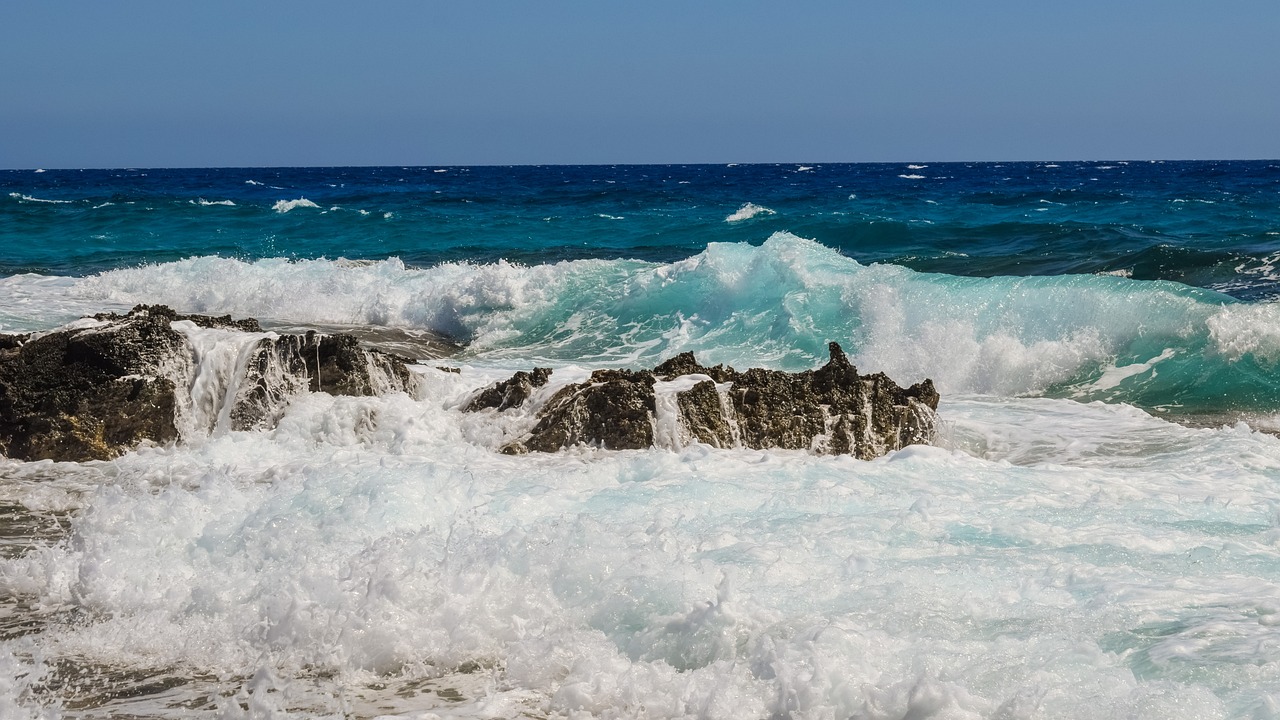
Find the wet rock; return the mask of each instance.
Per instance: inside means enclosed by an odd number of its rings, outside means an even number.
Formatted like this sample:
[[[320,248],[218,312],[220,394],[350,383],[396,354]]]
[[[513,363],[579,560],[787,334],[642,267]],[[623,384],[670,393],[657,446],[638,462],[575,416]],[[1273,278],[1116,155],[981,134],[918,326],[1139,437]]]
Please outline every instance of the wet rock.
[[[188,321],[200,327],[242,332],[262,332],[256,320],[179,314],[165,306],[141,306],[124,315],[110,313],[45,334],[0,336],[0,455],[23,460],[51,459],[73,461],[110,459],[145,442],[163,444],[179,440],[184,428],[181,417],[195,413],[190,389],[200,371],[190,339],[172,325],[177,321]],[[222,384],[233,389],[229,430],[273,426],[292,396],[308,389],[332,394],[369,395],[410,388],[416,382],[404,358],[361,348],[354,336],[309,334],[260,338],[250,349],[242,376],[222,378]],[[215,419],[222,413],[215,407],[205,413]],[[213,424],[195,429],[208,432]]]
[[[230,412],[231,430],[250,430],[274,427],[293,396],[302,391],[323,392],[333,395],[370,396],[412,388],[414,377],[407,368],[408,361],[397,356],[361,347],[357,339],[350,335],[322,335],[312,331],[302,335],[285,335],[260,339],[251,350]]]
[[[695,383],[676,393],[677,420],[687,437],[718,447],[806,449],[821,453],[850,454],[867,460],[910,444],[933,442],[936,434],[936,408],[940,398],[930,379],[904,389],[882,373],[860,376],[839,345],[830,342],[828,363],[816,370],[792,373],[755,368],[740,372],[723,365],[703,367],[691,353],[683,353],[648,371],[596,371],[588,382],[564,387],[538,413],[539,421],[527,437],[505,448],[505,452],[554,451],[578,443],[612,449],[652,447],[658,422],[653,383],[659,378],[665,381],[691,376]],[[519,376],[481,392],[476,397],[505,398],[506,388],[522,386]],[[501,401],[486,407],[501,407]]]
[[[145,440],[164,444],[177,438],[175,383],[157,370],[165,361],[187,351],[185,338],[171,327],[169,318],[144,311],[98,326],[51,332],[0,351],[0,454],[17,459],[91,460],[113,458],[122,448],[135,446]]]
[[[527,438],[504,448],[507,454],[519,454],[529,451],[551,452],[578,444],[595,445],[610,449],[639,449],[651,447],[654,439],[653,414],[655,410],[654,375],[648,371],[596,370],[586,383],[569,385],[557,392],[539,412],[539,421]]]
[[[494,408],[500,411],[522,406],[532,394],[535,389],[546,385],[552,372],[551,368],[534,368],[531,372],[519,371],[510,379],[488,387],[476,394],[468,404],[463,407],[464,412],[475,412],[483,409]]]
[[[722,400],[714,381],[704,380],[694,385],[689,390],[677,393],[677,404],[685,428],[691,437],[700,442],[719,448],[728,448],[736,445],[734,429],[727,418]]]

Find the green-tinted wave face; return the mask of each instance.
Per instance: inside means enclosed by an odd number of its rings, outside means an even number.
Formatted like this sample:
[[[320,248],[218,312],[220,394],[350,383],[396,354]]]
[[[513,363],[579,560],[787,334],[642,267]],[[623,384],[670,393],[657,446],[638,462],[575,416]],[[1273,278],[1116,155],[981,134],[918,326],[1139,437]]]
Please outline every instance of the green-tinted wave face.
[[[1273,371],[1280,356],[1280,304],[1242,302],[1215,292],[1166,281],[1144,281],[1105,275],[981,278],[919,272],[892,264],[864,265],[831,248],[789,233],[775,233],[762,244],[714,243],[689,258],[668,264],[628,260],[581,260],[539,265],[447,263],[416,270],[395,260],[367,263],[321,260],[248,262],[210,257],[108,272],[78,281],[72,293],[82,305],[163,301],[185,310],[229,312],[285,321],[387,325],[444,332],[470,344],[463,358],[475,364],[540,363],[645,367],[683,351],[694,351],[703,362],[805,369],[825,361],[828,341],[839,341],[863,371],[883,371],[905,383],[931,377],[944,393],[1066,397],[1128,403],[1172,414],[1280,410],[1280,386]]]

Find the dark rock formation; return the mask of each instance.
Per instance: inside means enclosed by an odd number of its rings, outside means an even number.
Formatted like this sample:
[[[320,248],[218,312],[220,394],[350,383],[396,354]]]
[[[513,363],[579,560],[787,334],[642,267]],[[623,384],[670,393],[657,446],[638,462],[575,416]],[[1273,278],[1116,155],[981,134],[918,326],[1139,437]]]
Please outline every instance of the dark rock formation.
[[[285,335],[260,339],[251,351],[230,414],[231,430],[247,430],[273,427],[283,413],[291,397],[301,390],[351,396],[370,396],[411,387],[412,376],[407,367],[407,360],[387,353],[362,348],[352,335],[321,335],[311,330],[304,335]]]
[[[519,371],[510,379],[488,387],[477,394],[462,410],[472,412],[487,408],[495,408],[499,411],[522,406],[536,388],[544,386],[550,377],[552,370],[548,368],[535,368],[530,372]]]
[[[142,311],[106,326],[52,332],[0,350],[0,453],[16,459],[104,459],[118,454],[116,448],[131,447],[146,439],[163,444],[177,438],[175,382],[156,371],[165,360],[185,351],[186,338],[171,328],[169,318]]]
[[[652,418],[655,411],[652,373],[646,371],[596,370],[586,383],[567,386],[555,394],[541,411],[539,421],[527,439],[504,448],[504,453],[519,454],[530,450],[553,452],[561,448],[579,444],[598,445],[612,449],[639,449],[653,446],[654,435]]]
[[[173,327],[174,321],[189,321],[200,327],[260,333],[257,321],[178,314],[166,306],[138,306],[126,315],[108,314],[94,316],[101,324],[22,336],[0,335],[0,455],[23,460],[50,459],[75,461],[109,459],[146,441],[163,444],[179,440],[182,415],[195,413],[189,391],[198,373],[213,370],[200,367],[188,336]],[[354,337],[309,335],[258,339],[248,360],[246,376],[223,378],[224,384],[237,388],[230,413],[231,430],[273,425],[292,394],[308,388],[333,394],[368,395],[410,387],[413,380],[403,358],[360,348]]]
[[[691,439],[718,447],[806,449],[869,459],[910,444],[931,442],[935,435],[938,394],[929,379],[904,390],[883,374],[859,375],[837,343],[829,344],[829,363],[818,369],[793,374],[756,368],[741,372],[726,366],[704,367],[689,353],[680,354],[649,371],[596,371],[588,382],[564,387],[539,412],[539,421],[527,437],[508,446],[504,452],[553,451],[579,443],[612,449],[646,448],[655,444],[655,428],[660,422],[655,381],[692,376],[692,384],[677,385],[674,408],[681,433]],[[506,388],[521,385],[518,377],[481,392],[467,409],[502,406],[502,402],[477,405],[479,398],[505,398]]]

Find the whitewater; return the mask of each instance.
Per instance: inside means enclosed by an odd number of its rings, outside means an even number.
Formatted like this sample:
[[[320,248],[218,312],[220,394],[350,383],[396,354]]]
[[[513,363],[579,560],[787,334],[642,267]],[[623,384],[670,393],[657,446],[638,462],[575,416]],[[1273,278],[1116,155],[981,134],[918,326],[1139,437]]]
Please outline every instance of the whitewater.
[[[0,718],[1280,718],[1280,314],[1273,271],[1280,239],[1280,167],[1264,163],[929,165],[562,168],[336,169],[201,171],[0,172],[0,333],[45,332],[99,312],[159,302],[184,312],[259,318],[267,332],[347,330],[415,357],[416,389],[370,398],[297,392],[275,429],[232,432],[209,410],[174,445],[142,447],[107,462],[0,461]],[[796,371],[820,366],[837,340],[861,372],[884,372],[904,386],[931,377],[940,391],[941,438],[869,461],[797,451],[709,448],[669,428],[660,448],[619,452],[587,447],[513,457],[498,451],[530,416],[459,411],[477,389],[535,366],[553,367],[561,385],[599,368],[642,368],[690,350],[704,363]],[[192,407],[223,394],[246,339],[233,332],[182,327],[197,342]]]

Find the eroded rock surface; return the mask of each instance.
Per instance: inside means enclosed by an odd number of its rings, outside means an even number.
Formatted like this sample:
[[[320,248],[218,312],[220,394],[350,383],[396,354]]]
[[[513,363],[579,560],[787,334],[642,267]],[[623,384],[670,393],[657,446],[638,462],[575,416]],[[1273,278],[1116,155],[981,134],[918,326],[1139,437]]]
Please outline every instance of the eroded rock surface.
[[[176,441],[187,426],[208,432],[224,414],[217,405],[226,398],[210,397],[203,428],[190,419],[202,409],[195,407],[192,389],[203,374],[221,371],[200,359],[189,335],[180,330],[184,321],[200,328],[230,331],[232,335],[262,332],[256,320],[178,314],[168,307],[139,305],[126,315],[104,314],[49,333],[0,336],[0,455],[21,460],[49,459],[74,461],[109,459],[146,441],[161,444]],[[230,387],[229,430],[273,425],[293,393],[307,389],[335,394],[368,395],[410,388],[412,378],[404,358],[361,348],[354,337],[309,335],[262,336],[251,344],[246,362],[232,362],[225,372],[241,374],[220,378],[218,387]]]
[[[910,444],[929,443],[935,439],[938,395],[930,379],[904,389],[883,374],[859,375],[837,343],[830,343],[828,364],[816,370],[792,373],[755,368],[741,372],[727,366],[702,367],[691,353],[683,353],[648,371],[597,370],[587,382],[562,387],[538,412],[538,422],[525,437],[505,447],[504,452],[553,451],[581,443],[619,450],[652,447],[660,434],[657,429],[675,422],[677,441],[694,440],[718,447],[806,449],[823,453],[850,454],[867,460]],[[465,409],[508,408],[507,395],[528,385],[522,374],[480,392]],[[660,403],[658,394],[675,393],[675,403]]]

